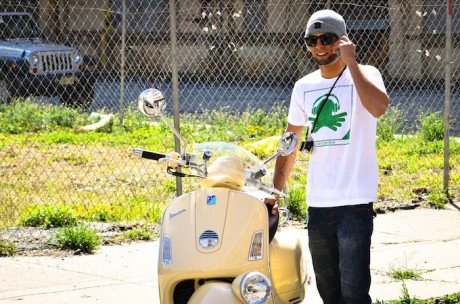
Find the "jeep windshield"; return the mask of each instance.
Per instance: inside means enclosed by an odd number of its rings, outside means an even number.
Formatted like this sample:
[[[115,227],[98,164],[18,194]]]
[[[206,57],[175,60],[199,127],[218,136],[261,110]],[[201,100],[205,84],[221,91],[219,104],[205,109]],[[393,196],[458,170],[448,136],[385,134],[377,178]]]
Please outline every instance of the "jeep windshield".
[[[10,15],[0,15],[0,39],[4,40],[9,39],[35,39],[40,37],[40,32],[36,24],[32,19],[30,15],[26,14],[14,14]]]

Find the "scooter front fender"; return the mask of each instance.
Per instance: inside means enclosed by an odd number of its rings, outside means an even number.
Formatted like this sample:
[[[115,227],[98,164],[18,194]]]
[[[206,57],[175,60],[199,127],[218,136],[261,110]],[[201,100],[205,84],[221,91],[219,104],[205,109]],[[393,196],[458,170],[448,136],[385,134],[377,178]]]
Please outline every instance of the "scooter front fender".
[[[235,295],[232,290],[232,286],[230,283],[220,282],[209,282],[199,287],[194,293],[187,304],[213,304],[217,303],[222,304],[243,304]]]

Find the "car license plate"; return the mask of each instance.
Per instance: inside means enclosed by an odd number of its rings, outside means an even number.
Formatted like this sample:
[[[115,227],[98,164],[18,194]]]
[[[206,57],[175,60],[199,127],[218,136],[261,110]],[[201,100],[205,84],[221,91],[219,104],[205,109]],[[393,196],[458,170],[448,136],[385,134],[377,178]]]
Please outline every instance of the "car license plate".
[[[74,84],[75,80],[75,76],[62,76],[60,80],[60,84],[63,85],[70,85]]]

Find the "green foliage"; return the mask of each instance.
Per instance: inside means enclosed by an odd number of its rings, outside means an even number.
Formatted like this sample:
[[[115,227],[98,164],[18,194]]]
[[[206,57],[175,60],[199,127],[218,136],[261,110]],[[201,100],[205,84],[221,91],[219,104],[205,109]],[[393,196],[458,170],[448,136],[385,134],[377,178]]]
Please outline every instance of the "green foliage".
[[[32,135],[28,134],[24,140],[31,141],[53,143],[66,143],[109,142],[126,144],[133,143],[141,144],[145,142],[154,143],[161,143],[163,148],[166,141],[172,148],[174,135],[164,122],[152,123],[136,110],[131,108],[120,114],[114,116],[113,123],[95,132],[82,132],[79,127],[96,122],[100,118],[81,113],[76,110],[59,106],[35,104],[29,100],[18,100],[15,104],[0,106],[0,133],[12,134],[35,133],[43,131],[53,131],[42,134]],[[287,108],[281,105],[275,105],[270,112],[249,109],[243,113],[233,113],[225,111],[206,111],[199,116],[185,113],[181,118],[181,132],[185,138],[192,138],[195,142],[212,141],[244,141],[266,137],[272,135],[279,135],[286,126],[286,118]],[[123,134],[125,138],[120,138],[119,134]]]
[[[392,268],[389,274],[393,279],[402,280],[408,280],[406,279],[416,280],[421,278],[420,274],[415,270],[414,269],[402,268],[394,268],[393,270]]]
[[[307,210],[306,209],[306,195],[305,184],[297,184],[288,189],[288,193],[289,197],[288,202],[288,208],[290,211],[293,218],[297,220],[302,220],[306,219]]]
[[[72,227],[66,227],[62,228],[56,233],[55,237],[59,247],[62,249],[69,249],[86,253],[92,253],[100,247],[101,243],[101,238],[97,234],[94,229],[84,226],[76,226]]]
[[[76,225],[77,221],[76,217],[69,207],[64,205],[35,205],[27,208],[19,220],[20,225],[26,226],[37,227],[52,228],[70,226]]]
[[[398,300],[382,301],[377,301],[376,304],[421,304],[426,303],[422,300],[420,300],[416,298],[411,298],[408,291],[407,287],[404,281],[402,281],[402,286],[401,293],[402,293],[399,299]]]
[[[46,130],[51,130],[56,127],[69,128],[73,128],[84,124],[88,122],[88,118],[86,114],[81,113],[77,110],[72,108],[68,108],[61,106],[57,106],[47,105],[49,106],[44,106],[43,110],[46,114],[45,113],[46,121]]]
[[[429,205],[437,209],[444,209],[446,208],[446,204],[448,201],[448,195],[442,190],[437,189],[432,191],[428,194],[427,198]]]
[[[16,253],[16,247],[14,243],[6,241],[2,239],[0,239],[0,257],[11,256],[15,255]]]
[[[429,112],[427,113],[421,113],[420,118],[421,126],[419,132],[420,135],[423,140],[428,142],[432,141],[436,141],[443,140],[444,136],[444,127],[443,116],[438,112]]]
[[[263,138],[274,135],[280,135],[286,126],[286,116],[287,110],[284,106],[278,105],[273,108],[269,113],[262,110],[253,110],[249,109],[245,112],[241,113],[234,113],[222,111],[206,111],[199,116],[195,115],[184,115],[181,122],[181,132],[187,138],[192,138],[194,142],[219,141],[227,141],[232,142],[249,141]]]
[[[104,222],[114,222],[121,221],[122,216],[118,206],[106,203],[96,203],[89,206],[81,206],[84,208],[77,208],[82,209],[80,213],[80,217],[86,220]],[[122,211],[126,213],[126,210]]]
[[[251,142],[244,145],[245,150],[246,149],[261,159],[264,159],[272,155],[272,154],[276,152],[278,144],[279,136],[270,136],[272,137],[267,137],[255,142]]]
[[[395,300],[385,301],[381,301],[377,300],[374,304],[460,304],[460,293],[456,293],[444,296],[440,298],[436,298],[428,299],[424,300],[410,297],[408,289],[404,281],[403,282],[401,293],[402,293],[399,299]]]
[[[64,195],[58,199],[61,206],[56,207],[61,213],[43,205],[15,211],[12,222],[16,220],[16,213],[23,212],[20,221],[23,225],[50,227],[74,225],[77,218],[81,220],[110,222],[140,220],[159,223],[165,204],[173,197],[175,190],[175,178],[159,176],[155,180],[139,181],[138,168],[139,160],[132,157],[130,148],[139,147],[155,151],[171,151],[174,147],[174,135],[164,122],[151,123],[134,109],[129,109],[120,115],[116,114],[110,129],[103,132],[79,132],[80,126],[94,122],[91,118],[74,110],[61,107],[37,105],[27,100],[7,106],[0,106],[0,155],[8,169],[0,187],[7,194],[6,201],[23,204],[38,202],[49,205],[54,202],[53,193],[72,191],[79,194],[71,197]],[[445,205],[445,197],[438,189],[442,189],[443,151],[443,141],[427,141],[421,136],[393,136],[398,130],[400,112],[396,109],[390,109],[379,123],[378,157],[380,169],[380,179],[379,196],[381,200],[392,199],[403,202],[412,200],[415,196],[413,190],[422,187],[428,189],[430,205],[438,208]],[[232,113],[225,110],[204,112],[200,115],[181,114],[181,132],[189,142],[220,141],[229,141],[245,147],[263,159],[275,151],[278,138],[285,128],[287,109],[279,105],[271,111],[249,110],[243,113]],[[288,182],[289,208],[296,219],[305,219],[305,201],[306,167],[308,156],[299,155]],[[460,143],[452,138],[450,142],[451,164],[451,193],[460,193],[460,178],[459,169]],[[89,170],[102,177],[99,185],[91,185],[85,175]],[[39,178],[41,172],[48,169],[51,164],[53,171],[46,171],[50,175],[46,182]],[[103,149],[111,158],[107,160],[92,156]],[[183,190],[196,189],[196,184],[186,181]],[[141,165],[143,173],[157,168],[146,166]],[[76,183],[68,179],[70,170],[75,174]],[[29,150],[34,150],[34,158],[24,157]],[[0,209],[0,218],[11,215]],[[70,206],[75,215],[68,216],[69,210],[64,205]],[[155,185],[155,191],[151,191],[151,185]],[[426,120],[433,118],[427,114]],[[102,195],[110,192],[109,196]]]
[[[125,231],[121,236],[120,239],[124,240],[137,241],[148,241],[158,237],[158,233],[153,232],[147,227],[138,227],[133,229]]]
[[[447,295],[441,298],[441,300],[437,303],[440,304],[456,304],[460,303],[460,292],[458,292],[453,294]]]
[[[167,180],[163,182],[162,186],[162,190],[167,193],[174,193],[176,190],[176,184],[174,180]]]
[[[86,157],[81,155],[75,154],[65,153],[67,154],[63,154],[53,155],[50,160],[50,163],[63,161],[75,166],[79,166],[87,164],[90,160]]]
[[[402,280],[402,294],[399,300],[400,300],[401,303],[408,304],[415,304],[419,303],[419,300],[416,298],[412,298],[410,297],[408,289],[403,279]],[[412,275],[408,275],[410,280],[410,276]]]
[[[141,113],[137,109],[129,108],[121,115],[123,116],[117,115],[113,125],[113,129],[109,131],[120,132],[132,132],[149,126],[149,120]]]
[[[29,99],[23,100],[18,99],[10,105],[0,105],[0,133],[15,134],[19,134],[27,132],[35,132],[52,130],[58,128],[72,128],[83,124],[88,120],[87,115],[81,113],[76,110],[59,106],[45,105],[41,105],[34,103]]]
[[[110,222],[129,221],[141,219],[151,222],[158,222],[161,218],[163,209],[167,201],[165,198],[164,200],[158,199],[154,200],[153,198],[146,195],[137,194],[135,195],[129,195],[121,194],[110,202],[98,202],[96,197],[90,204],[79,204],[75,206],[76,213],[78,218],[91,221]]]
[[[377,128],[377,136],[379,140],[385,141],[389,141],[393,140],[396,134],[401,128],[401,120],[403,116],[401,112],[398,108],[389,108],[385,114],[378,119]]]

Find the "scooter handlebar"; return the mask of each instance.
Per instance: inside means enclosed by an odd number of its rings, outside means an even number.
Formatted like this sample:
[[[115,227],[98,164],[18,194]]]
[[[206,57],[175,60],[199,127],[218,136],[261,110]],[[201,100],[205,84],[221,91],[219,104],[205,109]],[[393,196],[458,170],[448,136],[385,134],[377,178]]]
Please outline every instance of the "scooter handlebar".
[[[162,153],[155,152],[144,150],[139,148],[135,148],[134,150],[133,148],[133,153],[143,158],[153,160],[158,161],[161,159],[166,157],[166,154]]]
[[[255,187],[260,190],[270,195],[272,195],[283,198],[286,198],[287,196],[288,195],[281,191],[280,191],[274,187],[267,185],[263,183],[259,180],[256,180],[251,178],[247,178],[246,181],[246,185],[250,186]]]

